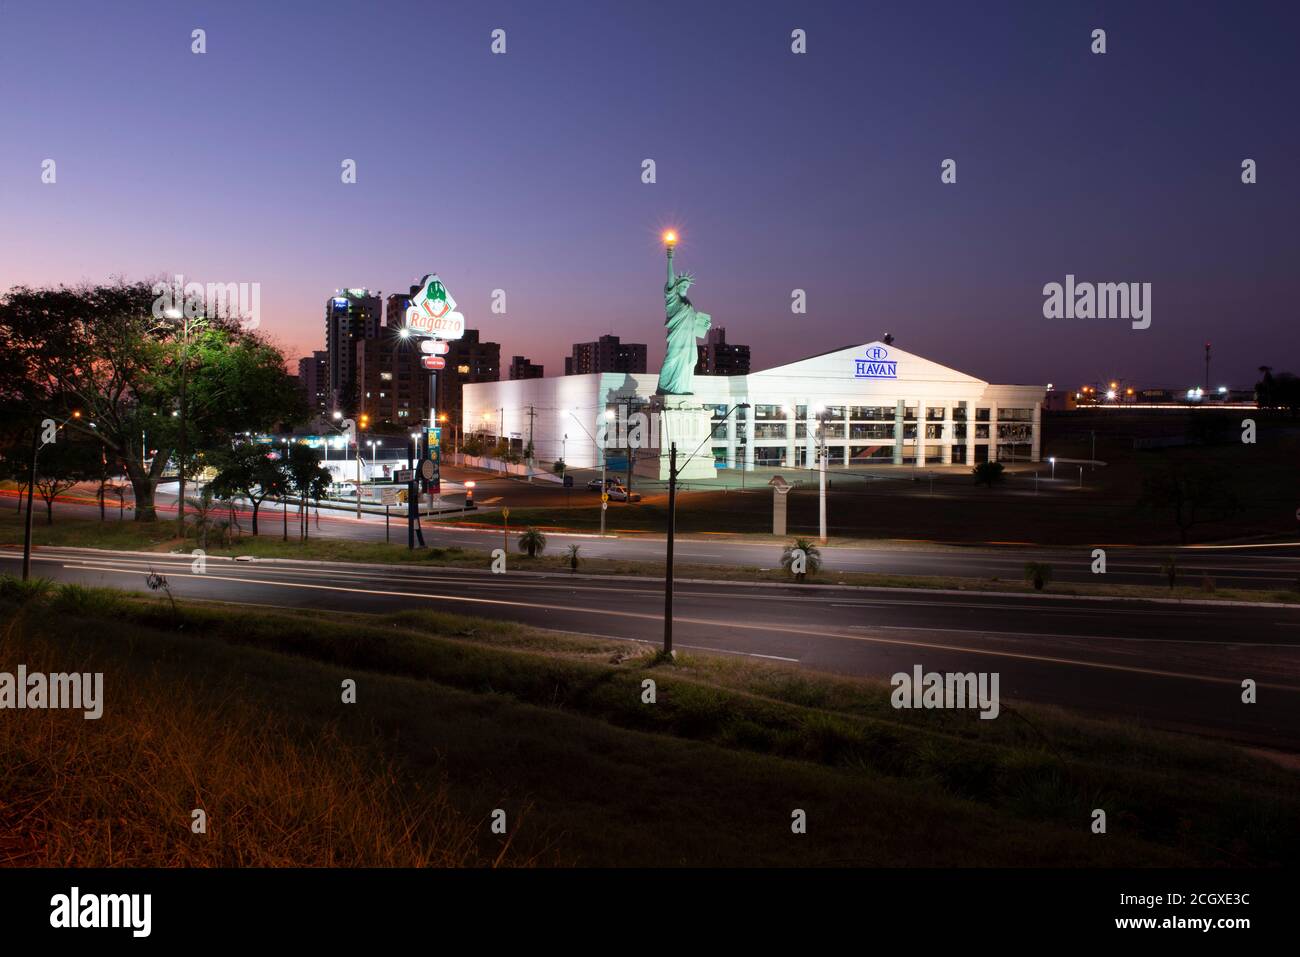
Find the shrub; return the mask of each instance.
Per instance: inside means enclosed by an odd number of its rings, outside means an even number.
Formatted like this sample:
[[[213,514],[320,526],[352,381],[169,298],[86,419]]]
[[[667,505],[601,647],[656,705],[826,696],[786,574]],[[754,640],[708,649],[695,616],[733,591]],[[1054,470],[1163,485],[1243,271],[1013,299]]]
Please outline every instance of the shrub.
[[[814,574],[820,570],[822,561],[819,549],[812,540],[805,538],[797,538],[794,542],[787,544],[782,551],[781,566],[799,582],[804,582],[808,573]]]
[[[1053,567],[1048,563],[1031,561],[1026,563],[1024,567],[1025,582],[1032,584],[1035,590],[1042,591],[1052,578]]]
[[[14,601],[21,605],[42,599],[49,595],[53,589],[55,584],[50,578],[33,578],[26,580],[5,575],[0,577],[0,599]]]
[[[579,566],[580,560],[580,546],[577,544],[569,544],[567,551],[568,559],[571,572],[576,572]]]
[[[518,543],[520,551],[526,552],[529,558],[535,558],[545,550],[546,544],[546,536],[539,530],[530,526],[521,535]]]
[[[972,473],[976,485],[986,485],[991,488],[1004,480],[1004,466],[999,462],[983,462],[974,466]]]

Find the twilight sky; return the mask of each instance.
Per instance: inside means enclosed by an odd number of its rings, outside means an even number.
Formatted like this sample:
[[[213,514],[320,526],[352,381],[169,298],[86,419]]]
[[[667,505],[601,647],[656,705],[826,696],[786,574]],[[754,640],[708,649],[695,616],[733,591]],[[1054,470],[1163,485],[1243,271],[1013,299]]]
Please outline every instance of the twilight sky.
[[[323,346],[324,301],[340,285],[401,292],[424,272],[440,272],[472,328],[560,374],[570,343],[610,332],[648,343],[652,372],[663,356],[661,228],[681,230],[678,265],[698,275],[691,299],[764,367],[893,332],[898,346],[995,382],[1076,384],[1112,378],[1183,388],[1201,381],[1203,341],[1214,340],[1214,381],[1248,388],[1260,363],[1299,371],[1300,231],[1300,64],[1295,3],[1036,3],[585,2],[94,2],[0,0],[0,288],[184,274],[188,280],[261,283],[263,328],[294,357]],[[1152,327],[1135,332],[1127,321],[1043,318],[1043,284],[1077,280],[1152,283]],[[792,289],[807,290],[808,314],[791,314]],[[1107,30],[1107,54],[1090,53],[1090,32]],[[957,184],[939,182],[943,159],[957,160]],[[507,54],[492,55],[490,32],[506,29]],[[1241,183],[1242,159],[1258,162],[1258,183]],[[790,52],[792,29],[807,31],[807,54]],[[507,315],[489,311],[495,288],[507,291]],[[191,54],[193,29],[207,30],[207,53]],[[357,161],[357,184],[341,183],[343,160]],[[644,158],[657,161],[657,183],[641,183]],[[41,183],[41,163],[56,160],[57,183]]]

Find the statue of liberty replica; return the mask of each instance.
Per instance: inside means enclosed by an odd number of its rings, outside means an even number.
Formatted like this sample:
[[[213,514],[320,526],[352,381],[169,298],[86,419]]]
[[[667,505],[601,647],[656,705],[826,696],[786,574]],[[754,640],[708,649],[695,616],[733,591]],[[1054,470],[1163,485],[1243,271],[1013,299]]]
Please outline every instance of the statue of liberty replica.
[[[697,339],[705,335],[711,325],[711,316],[697,311],[686,294],[695,280],[690,274],[675,274],[673,261],[677,235],[669,231],[664,237],[667,253],[667,280],[664,286],[666,353],[659,375],[654,405],[660,416],[658,475],[665,480],[669,477],[671,443],[677,445],[679,478],[712,478],[716,476],[713,453],[707,442],[712,430],[712,411],[694,400],[694,370],[698,360]]]
[[[688,273],[675,275],[673,261],[676,235],[670,232],[665,237],[667,252],[667,281],[665,285],[665,298],[667,351],[659,376],[657,394],[661,396],[693,395],[694,370],[698,360],[696,340],[706,334],[711,324],[711,316],[696,310],[686,294],[695,279]]]

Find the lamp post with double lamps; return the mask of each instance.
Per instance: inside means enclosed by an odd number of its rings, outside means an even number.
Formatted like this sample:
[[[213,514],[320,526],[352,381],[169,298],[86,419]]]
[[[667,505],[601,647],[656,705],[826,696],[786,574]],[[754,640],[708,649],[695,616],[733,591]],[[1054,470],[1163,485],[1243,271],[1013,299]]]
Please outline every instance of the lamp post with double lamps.
[[[606,510],[607,502],[605,497],[607,493],[606,478],[606,447],[608,440],[607,433],[603,433],[606,441],[600,442],[596,440],[572,411],[568,410],[561,411],[573,418],[592,441],[599,449],[601,461],[601,483],[600,487],[601,499],[600,534],[603,538],[606,533]],[[613,410],[607,408],[604,413],[605,422],[613,420],[615,416]],[[566,472],[568,471],[566,461]]]
[[[712,440],[714,430],[718,424],[725,423],[732,413],[740,409],[750,409],[749,403],[740,403],[730,408],[716,423],[712,423],[709,432],[690,455],[682,463],[680,468],[677,464],[677,449],[675,441],[670,444],[668,520],[665,577],[665,602],[663,654],[670,657],[673,653],[672,641],[674,581],[675,507],[677,478],[680,473],[706,443]]]

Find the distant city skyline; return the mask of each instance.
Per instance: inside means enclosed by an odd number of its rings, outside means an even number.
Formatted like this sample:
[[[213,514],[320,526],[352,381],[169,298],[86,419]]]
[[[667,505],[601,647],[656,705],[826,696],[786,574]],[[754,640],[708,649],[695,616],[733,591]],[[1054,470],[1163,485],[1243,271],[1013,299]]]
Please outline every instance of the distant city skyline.
[[[1300,372],[1294,333],[1300,290],[1300,192],[1291,173],[1300,150],[1294,121],[1296,10],[1281,3],[1253,8],[1252,16],[1173,3],[1122,6],[947,3],[922,21],[904,9],[867,11],[850,4],[754,3],[736,11],[668,1],[642,9],[567,3],[441,9],[430,47],[409,40],[430,15],[421,4],[322,1],[305,14],[247,2],[198,11],[146,0],[127,9],[86,3],[0,8],[0,99],[8,123],[0,163],[0,287],[185,276],[200,282],[260,282],[263,329],[295,361],[323,348],[322,303],[340,286],[402,294],[425,273],[438,272],[481,337],[559,373],[572,344],[610,334],[647,345],[650,370],[663,359],[663,228],[681,231],[677,263],[698,276],[691,298],[766,368],[893,333],[900,348],[994,382],[1078,384],[1118,379],[1178,388],[1202,383],[1204,341],[1214,342],[1213,385],[1250,387],[1261,363]],[[1044,287],[1069,275],[1094,283],[1151,283],[1152,326],[1138,331],[1122,320],[1043,318]],[[506,29],[507,53],[492,55],[490,32]],[[807,54],[791,53],[792,29],[807,31]],[[1107,53],[1090,52],[1090,33],[1107,30]],[[940,182],[942,162],[956,159],[956,183]],[[1258,182],[1240,182],[1245,158],[1257,163]],[[206,54],[191,53],[193,29],[205,30]],[[794,290],[806,292],[807,314],[791,313]],[[343,161],[356,161],[356,184],[341,182]],[[506,315],[492,313],[494,290],[505,290]],[[642,183],[643,160],[655,160],[656,183]],[[56,182],[41,182],[45,160],[57,162]]]

